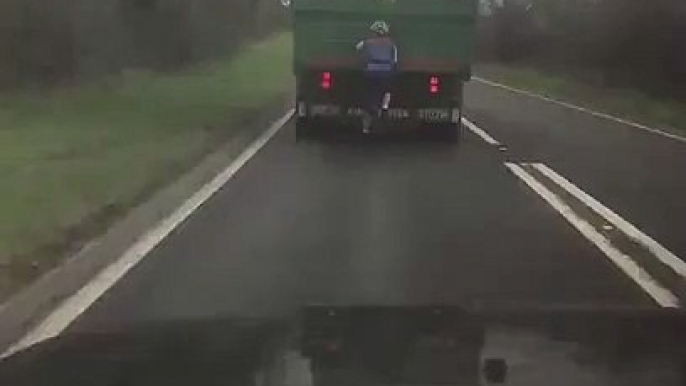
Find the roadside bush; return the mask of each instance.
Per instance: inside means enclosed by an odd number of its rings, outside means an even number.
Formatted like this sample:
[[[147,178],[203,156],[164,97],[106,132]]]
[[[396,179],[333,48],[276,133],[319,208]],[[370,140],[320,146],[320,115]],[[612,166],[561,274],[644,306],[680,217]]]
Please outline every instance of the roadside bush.
[[[520,0],[481,0],[490,4],[493,11],[483,18],[480,31],[481,55],[482,59],[506,62],[518,62],[527,65],[584,77],[588,80],[607,86],[631,86],[648,92],[677,97],[686,97],[686,3],[682,0]]]
[[[133,67],[160,69],[175,69],[190,63],[227,55],[235,51],[245,40],[255,36],[262,36],[284,26],[285,11],[278,0],[13,0],[0,0],[0,87],[14,87],[22,85],[44,86],[82,78],[95,77]]]

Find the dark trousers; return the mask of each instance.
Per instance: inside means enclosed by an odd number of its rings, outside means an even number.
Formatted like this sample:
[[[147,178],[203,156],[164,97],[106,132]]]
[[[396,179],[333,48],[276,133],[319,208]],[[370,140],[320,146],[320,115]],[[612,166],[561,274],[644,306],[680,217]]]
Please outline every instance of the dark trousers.
[[[365,107],[368,113],[374,114],[379,111],[382,106],[383,99],[385,94],[391,92],[392,80],[392,73],[368,73],[365,75],[366,89],[366,94]]]

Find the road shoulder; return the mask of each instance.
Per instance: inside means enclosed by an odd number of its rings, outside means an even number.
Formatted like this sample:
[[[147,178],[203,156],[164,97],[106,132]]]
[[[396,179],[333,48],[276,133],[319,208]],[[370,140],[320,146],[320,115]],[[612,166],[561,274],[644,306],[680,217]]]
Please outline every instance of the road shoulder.
[[[0,307],[0,346],[4,350],[20,338],[62,301],[76,292],[97,273],[114,261],[146,231],[170,214],[235,158],[261,131],[256,129],[266,127],[270,122],[282,116],[290,103],[290,97],[280,97],[270,105],[266,112],[257,116],[249,125],[256,130],[243,130],[241,134],[213,153],[205,157],[198,165],[175,181],[159,190],[151,199],[133,209],[119,221],[111,226],[104,234],[88,243],[78,252],[69,258],[65,259],[65,263],[43,276],[11,298]]]
[[[686,116],[686,105],[675,101],[650,97],[633,90],[623,89],[610,89],[594,86],[561,76],[556,76],[532,70],[515,68],[493,64],[478,65],[475,81],[493,87],[499,88],[516,94],[538,99],[574,110],[580,111],[597,117],[657,134],[668,138],[686,143],[684,120]]]

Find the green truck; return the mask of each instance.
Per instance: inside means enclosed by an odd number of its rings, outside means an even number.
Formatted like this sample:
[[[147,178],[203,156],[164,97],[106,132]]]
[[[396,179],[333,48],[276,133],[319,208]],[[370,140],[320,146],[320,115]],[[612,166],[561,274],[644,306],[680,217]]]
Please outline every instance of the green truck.
[[[369,36],[369,26],[379,20],[387,22],[391,28],[391,35],[399,50],[399,65],[391,87],[392,103],[381,125],[386,130],[418,129],[449,140],[459,140],[462,130],[463,84],[470,79],[478,4],[478,0],[292,0],[294,40],[294,70],[297,82],[296,99],[296,132],[298,138],[317,136],[326,132],[360,127],[365,91],[365,83],[361,58],[355,47],[358,42]]]

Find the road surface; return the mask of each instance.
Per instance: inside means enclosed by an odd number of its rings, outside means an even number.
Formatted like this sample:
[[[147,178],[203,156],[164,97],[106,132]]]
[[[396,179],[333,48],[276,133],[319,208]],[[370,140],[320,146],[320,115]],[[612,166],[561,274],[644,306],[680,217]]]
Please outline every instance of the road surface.
[[[434,303],[526,305],[680,307],[684,295],[679,256],[686,256],[686,178],[686,143],[617,122],[473,81],[467,89],[467,119],[507,148],[503,151],[469,130],[461,146],[407,141],[379,142],[295,143],[293,126],[285,125],[217,192],[69,326],[70,331],[85,331],[142,322],[226,316],[290,316],[306,303],[401,304]],[[574,186],[588,195],[582,200],[576,196]],[[588,204],[589,195],[600,206]],[[606,213],[609,209],[619,220]]]

